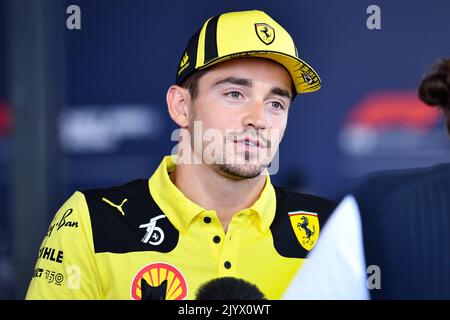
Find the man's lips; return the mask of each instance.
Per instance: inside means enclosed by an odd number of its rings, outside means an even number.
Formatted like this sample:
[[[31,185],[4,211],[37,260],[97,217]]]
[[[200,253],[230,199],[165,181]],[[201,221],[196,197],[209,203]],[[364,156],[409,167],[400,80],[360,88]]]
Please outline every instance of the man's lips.
[[[256,139],[252,137],[247,136],[245,137],[241,137],[239,138],[235,137],[233,141],[235,142],[233,143],[241,143],[247,146],[263,148],[266,148],[267,144],[263,141],[260,139]]]

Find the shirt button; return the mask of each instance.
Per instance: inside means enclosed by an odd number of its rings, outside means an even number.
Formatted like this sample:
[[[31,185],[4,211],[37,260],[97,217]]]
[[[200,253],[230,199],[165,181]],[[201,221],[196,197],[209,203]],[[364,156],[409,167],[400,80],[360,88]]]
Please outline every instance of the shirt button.
[[[211,218],[209,217],[204,217],[203,221],[205,222],[203,223],[207,223],[207,224],[211,222]]]
[[[231,263],[229,261],[225,261],[224,266],[226,269],[230,269],[231,267]]]
[[[215,243],[219,243],[221,240],[220,236],[217,236],[217,235],[213,237],[214,244]]]

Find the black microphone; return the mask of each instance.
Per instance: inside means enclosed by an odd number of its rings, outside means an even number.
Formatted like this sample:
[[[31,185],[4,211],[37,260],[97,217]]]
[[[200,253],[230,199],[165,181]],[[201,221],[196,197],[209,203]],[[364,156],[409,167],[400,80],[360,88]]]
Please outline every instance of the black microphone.
[[[268,300],[257,286],[243,279],[231,277],[224,277],[211,280],[201,285],[197,291],[196,296],[196,300]]]
[[[231,277],[223,277],[221,278],[213,279],[206,282],[198,288],[195,299],[198,300],[268,300],[257,286],[243,279]],[[141,280],[142,300],[166,300],[167,280],[165,280],[158,286],[151,286],[142,278]]]

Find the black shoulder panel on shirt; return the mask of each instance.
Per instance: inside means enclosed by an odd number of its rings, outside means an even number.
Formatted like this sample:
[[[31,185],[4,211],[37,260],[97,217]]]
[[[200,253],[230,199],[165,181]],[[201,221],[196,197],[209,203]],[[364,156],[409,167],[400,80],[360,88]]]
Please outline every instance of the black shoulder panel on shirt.
[[[148,180],[139,179],[120,186],[102,189],[83,191],[86,199],[90,214],[95,252],[102,252],[123,253],[135,251],[147,251],[170,252],[176,247],[179,237],[179,232],[171,223],[152,198],[148,186]]]
[[[273,236],[274,246],[278,253],[282,256],[290,258],[305,258],[309,251],[302,246],[297,239],[296,235],[291,223],[288,213],[295,211],[304,211],[317,213],[319,222],[320,229],[322,229],[330,215],[335,208],[337,204],[333,201],[320,197],[312,195],[293,192],[280,187],[274,187],[276,194],[276,211],[274,220],[270,228]]]

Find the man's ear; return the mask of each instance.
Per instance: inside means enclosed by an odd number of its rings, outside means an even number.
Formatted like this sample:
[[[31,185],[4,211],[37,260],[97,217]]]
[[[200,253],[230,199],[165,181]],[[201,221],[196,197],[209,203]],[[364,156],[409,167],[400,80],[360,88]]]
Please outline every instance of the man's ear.
[[[191,97],[189,91],[186,89],[177,85],[173,85],[169,87],[167,92],[166,99],[169,113],[172,119],[182,128],[186,128],[189,123],[189,114],[191,106]]]

